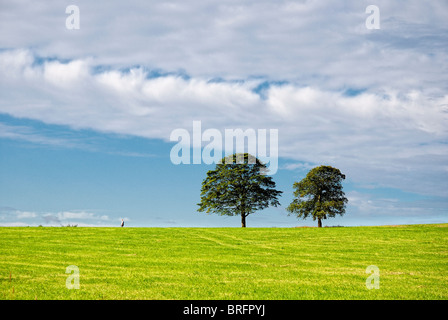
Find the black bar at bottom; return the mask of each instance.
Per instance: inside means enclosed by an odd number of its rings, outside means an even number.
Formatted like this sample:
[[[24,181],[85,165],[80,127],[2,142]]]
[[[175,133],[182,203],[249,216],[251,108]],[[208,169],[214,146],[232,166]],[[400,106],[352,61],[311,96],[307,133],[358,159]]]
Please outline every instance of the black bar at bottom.
[[[0,301],[0,306],[4,311],[13,309],[16,316],[28,313],[33,316],[44,315],[66,315],[78,317],[93,316],[97,315],[102,317],[107,316],[119,317],[125,320],[130,320],[131,317],[142,317],[148,319],[158,319],[162,317],[172,319],[300,319],[312,315],[325,316],[364,315],[391,316],[395,314],[400,316],[413,315],[419,311],[430,310],[433,315],[436,310],[445,311],[447,306],[447,300],[433,301],[423,300],[419,301],[405,300],[396,301],[390,300],[377,301],[355,300],[318,300],[306,301],[284,300],[106,300],[76,300],[72,301],[62,300],[30,301],[26,300],[18,301]]]

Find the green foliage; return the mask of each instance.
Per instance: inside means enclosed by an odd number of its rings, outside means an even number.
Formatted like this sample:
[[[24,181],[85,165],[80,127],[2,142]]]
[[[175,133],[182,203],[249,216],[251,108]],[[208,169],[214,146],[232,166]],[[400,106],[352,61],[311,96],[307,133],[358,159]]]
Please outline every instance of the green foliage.
[[[293,187],[295,188],[294,194],[295,198],[287,208],[287,210],[290,214],[294,214],[298,217],[304,219],[310,216],[315,220],[318,219],[318,226],[321,227],[321,220],[338,215],[343,215],[345,212],[345,206],[348,201],[342,189],[342,181],[346,178],[339,169],[328,166],[320,166],[311,170],[304,179],[299,182],[294,183]]]
[[[202,184],[201,195],[201,202],[198,204],[200,212],[214,213],[231,216],[236,215],[240,215],[242,220],[242,226],[245,227],[245,218],[250,214],[263,209],[271,205],[276,206],[280,205],[278,198],[282,192],[275,189],[275,183],[270,176],[266,176],[267,170],[267,166],[248,153],[238,153],[222,159],[221,163],[217,164],[215,170],[209,171]]]

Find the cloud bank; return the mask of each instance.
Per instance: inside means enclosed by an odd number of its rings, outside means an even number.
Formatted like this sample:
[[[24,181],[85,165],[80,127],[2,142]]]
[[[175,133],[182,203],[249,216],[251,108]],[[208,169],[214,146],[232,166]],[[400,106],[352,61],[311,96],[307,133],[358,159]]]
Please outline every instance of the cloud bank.
[[[16,117],[30,118],[52,124],[64,125],[76,129],[87,129],[163,140],[168,141],[171,131],[177,128],[191,130],[192,120],[201,120],[204,128],[216,128],[224,133],[225,128],[279,129],[279,156],[307,163],[325,163],[341,167],[354,181],[399,188],[413,192],[446,196],[445,180],[448,170],[446,161],[448,128],[448,95],[432,95],[416,89],[401,91],[394,89],[371,90],[350,94],[345,91],[330,90],[288,82],[278,84],[252,79],[238,81],[214,80],[173,75],[154,75],[143,67],[120,70],[98,71],[90,59],[80,59],[71,61],[47,60],[37,57],[29,50],[9,50],[0,53],[0,72],[9,76],[1,79],[1,93],[4,98],[0,103],[0,111]],[[3,134],[12,132],[3,124]]]
[[[119,226],[120,219],[116,217],[112,218],[107,215],[102,215],[90,211],[78,210],[55,212],[44,212],[24,211],[9,207],[0,207],[0,226],[26,226],[30,225],[37,226],[86,226]],[[130,219],[125,218],[125,222]]]

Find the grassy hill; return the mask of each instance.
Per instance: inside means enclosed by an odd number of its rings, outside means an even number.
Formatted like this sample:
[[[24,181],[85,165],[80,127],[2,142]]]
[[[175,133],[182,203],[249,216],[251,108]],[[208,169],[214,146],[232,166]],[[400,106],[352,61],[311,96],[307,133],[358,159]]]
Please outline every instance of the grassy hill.
[[[299,228],[99,228],[64,227],[0,227],[0,299],[252,299],[448,299],[448,224],[432,225],[387,226],[377,227]],[[368,290],[366,286],[366,267],[376,265],[380,272],[380,288]],[[66,268],[72,264],[79,268],[80,288],[69,290],[66,286]]]

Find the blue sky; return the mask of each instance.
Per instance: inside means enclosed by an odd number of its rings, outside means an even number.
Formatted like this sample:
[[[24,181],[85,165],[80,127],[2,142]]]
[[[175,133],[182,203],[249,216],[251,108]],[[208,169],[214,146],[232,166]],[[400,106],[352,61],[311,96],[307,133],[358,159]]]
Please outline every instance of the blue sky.
[[[193,121],[201,121],[203,129],[216,129],[224,135],[224,129],[278,129],[279,170],[272,176],[282,194],[281,207],[265,209],[248,217],[247,227],[275,227],[314,226],[317,222],[288,216],[284,209],[292,200],[292,184],[303,178],[312,167],[323,164],[335,166],[348,176],[343,186],[349,201],[345,216],[324,221],[324,225],[370,225],[447,222],[448,214],[448,49],[447,3],[443,1],[376,1],[381,13],[381,29],[370,30],[365,27],[367,1],[350,1],[339,4],[322,1],[223,1],[216,3],[205,1],[131,2],[111,1],[106,5],[77,0],[80,11],[80,30],[68,30],[65,26],[67,1],[49,1],[41,5],[31,1],[10,1],[0,5],[0,38],[0,226],[41,225],[118,226],[123,217],[128,227],[241,226],[239,217],[224,217],[196,212],[201,183],[213,165],[174,165],[170,159],[170,133],[179,127],[191,132]]]

